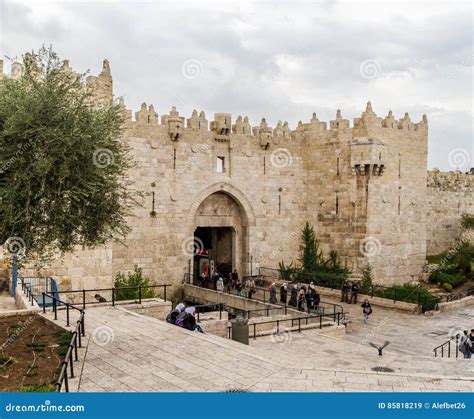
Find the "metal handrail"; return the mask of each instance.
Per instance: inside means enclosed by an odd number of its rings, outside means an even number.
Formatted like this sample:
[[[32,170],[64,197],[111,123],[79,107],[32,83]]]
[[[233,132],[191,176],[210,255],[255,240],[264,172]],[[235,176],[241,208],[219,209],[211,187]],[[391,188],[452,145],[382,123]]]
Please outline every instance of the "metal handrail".
[[[434,354],[434,358],[438,356],[438,352],[440,349],[441,353],[441,358],[443,358],[445,353],[445,347],[447,350],[447,357],[450,358],[451,356],[451,343],[455,338],[455,357],[458,358],[459,350],[459,340],[460,336],[458,333],[457,335],[450,338],[449,340],[438,346],[433,349]]]
[[[257,336],[256,331],[257,326],[259,325],[276,323],[276,333],[280,333],[280,323],[285,322],[291,321],[291,328],[295,328],[295,321],[298,321],[298,328],[297,330],[300,334],[301,330],[301,321],[305,319],[305,324],[307,327],[309,319],[319,319],[319,329],[322,329],[323,325],[323,317],[332,317],[332,314],[317,314],[319,315],[301,316],[296,318],[286,319],[278,319],[261,322],[255,323],[252,324],[253,328],[253,339],[255,340]],[[340,325],[341,321],[345,319],[345,313],[337,313],[337,325]],[[228,326],[228,338],[231,339],[231,332],[232,326]]]
[[[166,303],[167,299],[167,287],[171,287],[173,284],[159,284],[155,285],[149,285],[129,286],[123,287],[101,288],[92,289],[70,290],[65,290],[56,292],[59,294],[65,294],[82,293],[82,306],[84,310],[86,305],[95,304],[103,304],[96,301],[86,302],[86,293],[95,292],[102,292],[107,291],[112,292],[112,305],[115,306],[116,299],[115,296],[118,291],[127,290],[138,290],[138,301],[140,305],[142,301],[142,295],[141,291],[144,289],[155,288],[163,288],[163,298]]]
[[[77,320],[75,329],[72,335],[65,357],[62,362],[60,372],[57,380],[55,384],[56,392],[61,392],[62,387],[64,383],[65,392],[69,392],[68,371],[69,366],[70,374],[69,378],[74,378],[74,361],[78,361],[78,348],[82,348],[81,335],[84,336],[84,318],[85,312],[81,309],[79,309],[81,313],[80,318]]]

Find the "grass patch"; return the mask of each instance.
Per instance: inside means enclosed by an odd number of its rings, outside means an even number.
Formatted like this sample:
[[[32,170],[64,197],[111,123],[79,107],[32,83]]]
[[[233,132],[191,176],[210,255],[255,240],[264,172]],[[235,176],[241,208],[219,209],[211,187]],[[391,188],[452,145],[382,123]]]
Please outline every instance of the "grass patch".
[[[1,354],[0,357],[0,367],[4,367],[5,366],[10,362],[11,362],[11,356],[3,354]]]
[[[27,322],[20,321],[19,322],[13,323],[9,325],[10,328],[17,329],[25,327],[26,323]]]
[[[21,387],[20,391],[23,392],[54,392],[56,387],[52,384],[48,384],[44,383],[42,384],[37,384],[25,385]]]
[[[57,333],[59,348],[58,347],[57,354],[60,356],[65,356],[68,350],[68,347],[71,341],[73,334],[72,332],[66,331],[62,331]]]

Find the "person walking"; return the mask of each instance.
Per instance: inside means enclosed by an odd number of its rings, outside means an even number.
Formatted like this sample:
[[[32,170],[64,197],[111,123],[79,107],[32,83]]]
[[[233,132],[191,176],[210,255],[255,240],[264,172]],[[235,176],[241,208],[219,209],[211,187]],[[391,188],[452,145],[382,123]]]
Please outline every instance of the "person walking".
[[[242,288],[243,288],[242,281],[241,283],[240,279],[237,279],[235,287],[236,287],[237,294],[239,297],[243,297]]]
[[[287,301],[287,284],[285,283],[283,283],[280,288],[280,302],[286,305]]]
[[[310,311],[314,309],[313,300],[313,293],[312,286],[311,284],[308,288],[308,289],[305,294],[306,306],[308,313],[310,313]]]
[[[358,303],[357,302],[357,297],[359,290],[359,284],[355,281],[353,281],[351,288],[351,294],[349,304],[351,304],[354,300],[354,304]]]
[[[270,303],[272,304],[276,304],[277,300],[276,295],[276,286],[275,282],[273,282],[270,287]]]
[[[361,306],[363,309],[363,316],[365,324],[367,324],[369,319],[370,314],[372,313],[372,309],[370,304],[368,300],[366,298]]]
[[[237,283],[239,279],[239,277],[236,269],[233,269],[235,270],[231,273],[232,285],[233,288],[237,286]]]
[[[256,285],[254,280],[251,276],[245,283],[246,288],[248,289],[248,293],[247,294],[249,299],[252,299],[253,294],[256,292],[255,287],[256,289]]]
[[[345,280],[342,285],[341,292],[341,302],[346,302],[347,304],[349,289],[350,289],[349,284],[347,280]]]
[[[459,350],[463,355],[465,359],[470,359],[472,355],[472,351],[473,347],[467,330],[464,330],[464,334],[461,338],[459,342],[459,347],[458,345]]]
[[[221,275],[219,275],[219,277],[216,283],[216,290],[219,292],[223,292],[224,290],[224,281]]]
[[[320,294],[316,291],[318,290],[314,289],[314,293],[313,300],[314,308],[317,312],[319,310],[320,298]]]
[[[298,310],[301,311],[305,311],[304,304],[305,306],[305,304],[306,287],[302,286],[298,293]]]
[[[297,286],[298,285],[294,284],[291,290],[291,294],[290,298],[289,303],[290,306],[297,307],[297,303],[298,291]]]
[[[231,293],[232,287],[232,275],[230,272],[226,281],[226,291],[229,293]]]

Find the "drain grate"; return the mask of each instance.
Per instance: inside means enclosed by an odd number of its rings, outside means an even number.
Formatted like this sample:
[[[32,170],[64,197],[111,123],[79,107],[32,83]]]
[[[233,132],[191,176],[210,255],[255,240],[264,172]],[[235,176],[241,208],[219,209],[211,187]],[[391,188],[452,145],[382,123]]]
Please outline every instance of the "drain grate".
[[[245,389],[241,389],[235,388],[233,389],[229,389],[222,392],[227,393],[246,393],[249,391]]]
[[[394,372],[394,370],[390,368],[386,367],[373,367],[372,370],[378,372]]]

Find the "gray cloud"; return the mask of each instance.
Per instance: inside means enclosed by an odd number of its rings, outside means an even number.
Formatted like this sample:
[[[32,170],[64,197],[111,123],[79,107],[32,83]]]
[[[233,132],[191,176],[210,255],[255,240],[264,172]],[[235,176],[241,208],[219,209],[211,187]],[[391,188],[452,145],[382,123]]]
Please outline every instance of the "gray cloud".
[[[195,108],[205,110],[210,120],[213,113],[223,111],[250,116],[252,124],[258,124],[262,116],[273,125],[280,119],[287,120],[293,128],[299,120],[307,121],[314,110],[322,120],[332,119],[338,107],[346,118],[358,117],[370,98],[378,115],[384,115],[391,109],[400,118],[407,110],[415,122],[426,112],[430,125],[429,166],[452,171],[447,159],[450,149],[465,148],[474,161],[472,135],[472,28],[470,3],[430,2],[429,4],[406,2],[349,2],[320,1],[280,2],[273,1],[205,2],[42,2],[38,4],[23,2],[4,2],[0,17],[3,54],[14,56],[49,43],[79,71],[99,72],[103,57],[111,61],[116,95],[124,95],[128,107],[136,110],[142,102],[153,103],[160,114],[166,113],[174,104],[185,117]],[[193,80],[182,76],[182,64],[190,59],[199,60],[203,74]],[[360,75],[360,64],[369,58],[380,64],[380,74],[370,80]]]

